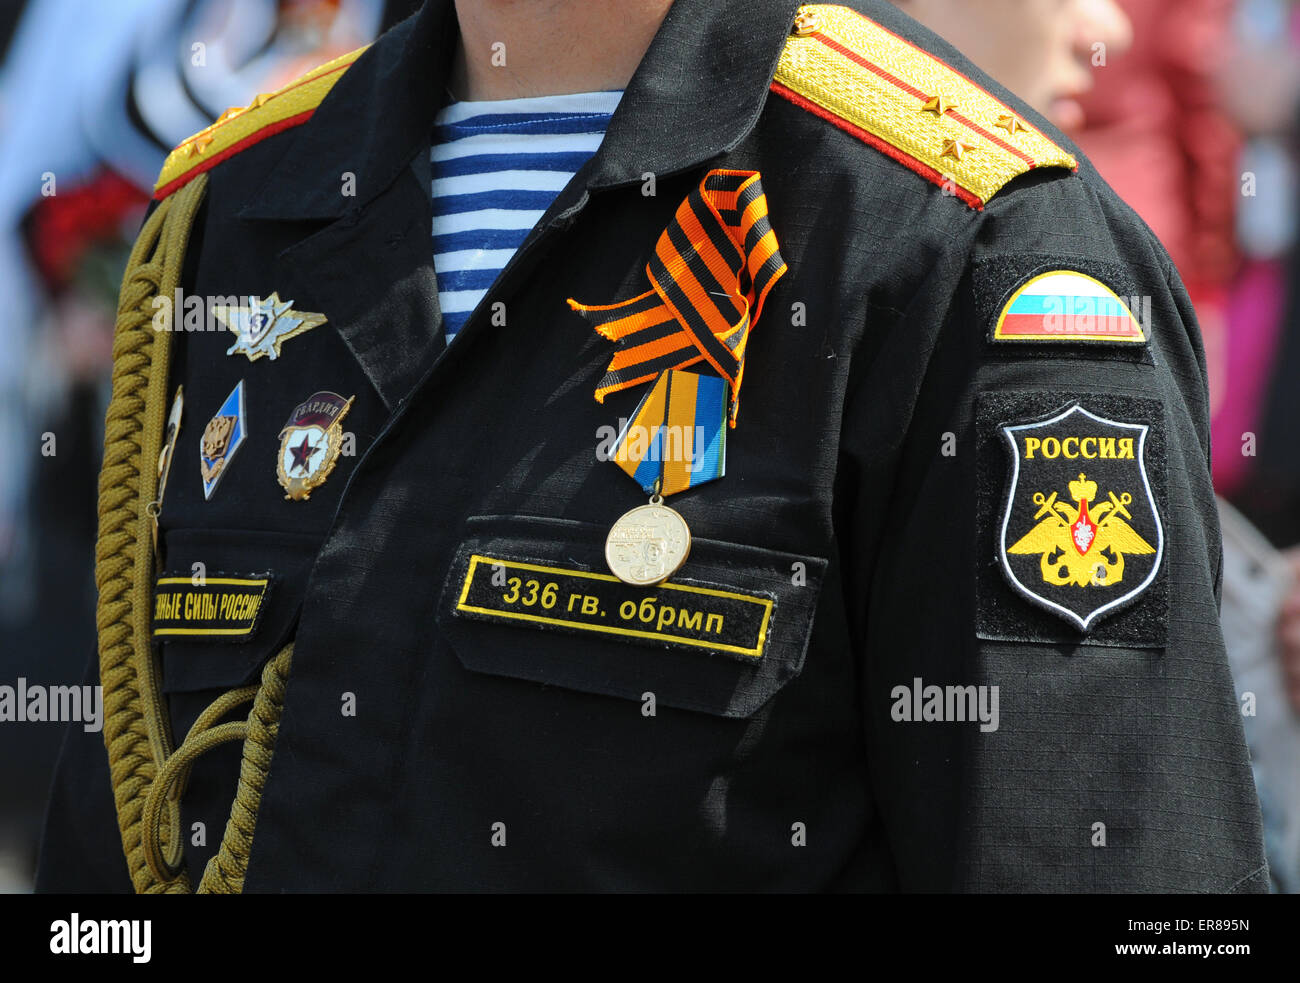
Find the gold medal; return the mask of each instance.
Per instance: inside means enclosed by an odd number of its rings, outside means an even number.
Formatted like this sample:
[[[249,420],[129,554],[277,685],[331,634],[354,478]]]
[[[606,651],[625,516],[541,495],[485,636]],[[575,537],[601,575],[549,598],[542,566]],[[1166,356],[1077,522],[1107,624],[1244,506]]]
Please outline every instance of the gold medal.
[[[609,569],[623,582],[637,586],[654,586],[666,580],[677,572],[687,560],[691,547],[691,535],[686,522],[678,512],[664,505],[662,497],[655,494],[648,504],[631,509],[617,520],[606,538],[605,555]]]
[[[655,381],[616,440],[611,459],[651,496],[650,504],[633,509],[617,520],[606,539],[606,560],[612,572],[625,583],[646,586],[662,583],[680,569],[690,552],[690,532],[681,514],[662,505],[663,496],[690,490],[725,475],[725,429],[735,426],[749,332],[759,320],[767,293],[788,270],[772,229],[759,171],[711,169],[677,208],[674,219],[660,236],[646,271],[650,289],[613,304],[584,304],[571,297],[566,302],[603,337],[619,346],[593,395],[597,402],[648,380],[655,369]],[[700,290],[696,267],[708,270],[719,291]],[[683,371],[704,359],[718,375]]]
[[[664,496],[681,492],[721,477],[725,472],[725,423],[727,385],[723,379],[678,371],[664,371],[614,441],[612,460],[650,495],[649,504],[632,509],[617,520],[607,536],[605,553],[608,567],[621,581],[638,586],[653,586],[670,578],[684,565],[690,553],[691,537],[686,521],[677,511],[664,505]]]

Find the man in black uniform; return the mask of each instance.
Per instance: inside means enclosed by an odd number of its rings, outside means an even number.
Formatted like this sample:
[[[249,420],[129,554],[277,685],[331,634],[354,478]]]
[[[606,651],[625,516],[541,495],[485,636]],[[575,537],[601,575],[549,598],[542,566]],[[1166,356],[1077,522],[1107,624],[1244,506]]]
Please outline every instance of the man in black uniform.
[[[125,288],[101,505],[100,648],[110,768],[96,736],[70,731],[51,807],[38,886],[69,889],[208,890],[807,890],[1260,891],[1267,884],[1253,787],[1217,618],[1220,545],[1210,484],[1204,361],[1190,305],[1160,244],[1049,125],[929,33],[881,0],[801,7],[791,0],[676,0],[635,69],[598,151],[556,198],[448,346],[430,246],[429,135],[461,36],[450,0],[432,0],[360,56],[331,64],[191,138],[170,159]],[[173,282],[215,315],[216,330],[141,331],[139,310],[167,306]]]

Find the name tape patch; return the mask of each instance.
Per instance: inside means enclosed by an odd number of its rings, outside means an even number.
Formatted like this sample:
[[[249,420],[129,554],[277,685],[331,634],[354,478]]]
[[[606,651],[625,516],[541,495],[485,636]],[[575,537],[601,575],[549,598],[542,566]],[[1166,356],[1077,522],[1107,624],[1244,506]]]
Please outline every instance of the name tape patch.
[[[708,650],[748,659],[762,659],[771,628],[775,602],[771,597],[700,585],[668,582],[652,588],[636,588],[608,575],[488,555],[471,554],[453,612],[458,616],[536,628],[599,634],[652,645]]]
[[[250,640],[256,633],[274,577],[271,573],[241,576],[220,574],[204,578],[199,584],[191,575],[165,573],[157,579],[154,598],[153,632],[155,637],[204,637],[215,641],[242,642]]]

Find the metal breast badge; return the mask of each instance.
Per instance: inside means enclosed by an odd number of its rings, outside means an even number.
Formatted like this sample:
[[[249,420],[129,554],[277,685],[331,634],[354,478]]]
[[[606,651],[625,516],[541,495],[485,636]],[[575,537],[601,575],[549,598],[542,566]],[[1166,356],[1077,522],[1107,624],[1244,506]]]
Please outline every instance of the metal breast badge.
[[[200,438],[200,467],[205,500],[210,500],[219,483],[228,470],[230,462],[245,440],[247,427],[244,400],[243,380],[240,380],[214,416],[208,421]]]
[[[243,354],[252,362],[264,356],[273,360],[279,357],[282,343],[326,322],[325,315],[292,310],[293,301],[282,301],[274,291],[268,298],[246,297],[246,307],[215,306],[212,314],[236,335],[236,340],[227,351],[226,355]]]
[[[286,492],[285,498],[296,501],[307,500],[313,490],[323,484],[336,465],[343,443],[341,422],[350,408],[355,397],[346,398],[333,392],[324,391],[313,394],[296,407],[281,432],[277,462],[277,479]]]
[[[169,411],[167,426],[163,435],[157,466],[156,494],[153,501],[147,504],[144,510],[150,519],[154,555],[158,556],[159,536],[159,518],[177,442],[183,414],[183,386],[178,386]]]

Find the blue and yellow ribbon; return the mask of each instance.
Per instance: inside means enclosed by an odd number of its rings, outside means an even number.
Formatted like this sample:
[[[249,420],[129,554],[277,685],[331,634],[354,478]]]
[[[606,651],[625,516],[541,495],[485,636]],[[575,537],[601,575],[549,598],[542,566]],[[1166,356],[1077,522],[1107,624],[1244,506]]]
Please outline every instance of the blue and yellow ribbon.
[[[614,447],[613,460],[649,494],[671,495],[721,477],[725,474],[727,383],[721,378],[682,371],[670,370],[662,373],[619,435]]]

